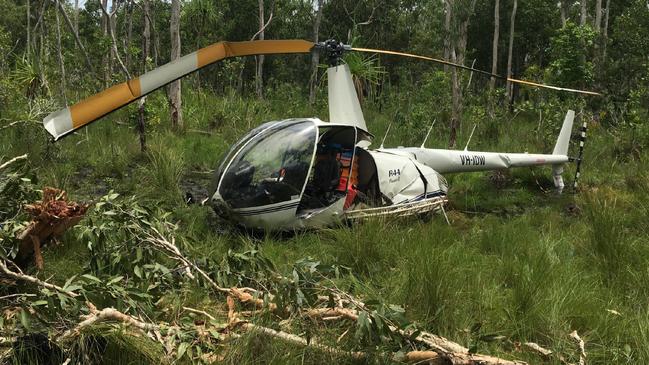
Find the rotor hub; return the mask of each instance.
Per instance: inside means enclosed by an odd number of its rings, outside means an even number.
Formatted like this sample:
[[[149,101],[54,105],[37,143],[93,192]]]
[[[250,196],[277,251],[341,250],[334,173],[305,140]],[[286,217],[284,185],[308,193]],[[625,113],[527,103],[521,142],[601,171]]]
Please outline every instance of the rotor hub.
[[[334,39],[330,39],[323,42],[318,43],[315,47],[317,51],[323,52],[327,59],[327,63],[331,66],[336,66],[340,65],[344,52],[352,50],[350,45],[346,45],[341,42]]]

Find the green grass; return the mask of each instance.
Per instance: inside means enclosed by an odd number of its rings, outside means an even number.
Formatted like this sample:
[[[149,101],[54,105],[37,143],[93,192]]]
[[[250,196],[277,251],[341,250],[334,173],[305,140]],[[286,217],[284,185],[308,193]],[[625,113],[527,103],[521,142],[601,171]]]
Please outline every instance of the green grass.
[[[351,226],[287,236],[248,237],[219,223],[207,207],[183,205],[183,180],[214,168],[229,146],[250,128],[268,120],[294,116],[326,116],[324,105],[309,106],[301,100],[280,103],[271,92],[265,102],[234,95],[216,96],[204,91],[199,95],[185,90],[185,133],[176,134],[167,129],[164,104],[153,95],[150,127],[147,154],[140,153],[137,136],[129,124],[129,111],[119,112],[56,144],[47,144],[40,130],[30,143],[23,143],[27,134],[14,131],[0,135],[0,155],[7,156],[28,152],[40,184],[65,188],[73,199],[90,200],[111,189],[172,211],[191,255],[219,260],[228,249],[241,250],[255,245],[282,271],[288,271],[296,260],[306,257],[350,268],[353,274],[340,279],[339,285],[355,294],[405,306],[407,316],[431,331],[468,346],[477,345],[478,351],[539,363],[538,356],[515,350],[514,342],[532,341],[564,354],[574,363],[576,351],[567,334],[576,329],[585,340],[590,363],[649,364],[649,231],[649,186],[646,151],[640,159],[622,155],[605,127],[595,129],[587,145],[581,194],[556,196],[551,190],[549,168],[514,170],[505,174],[503,182],[495,183],[487,173],[448,176],[450,187],[449,226],[440,215],[427,222],[418,219],[374,220]],[[349,361],[310,350],[279,343],[253,334],[244,336],[222,353],[225,363],[325,363]],[[472,149],[547,152],[554,140],[536,133],[537,121],[524,113],[509,123],[504,121],[497,140],[488,137],[495,127],[481,124],[473,138]],[[45,255],[46,272],[60,282],[83,267],[85,245],[68,232],[61,245],[48,248]],[[110,344],[105,363],[156,363],[161,350],[141,340],[119,334],[105,336]],[[210,311],[222,304],[191,286],[167,297],[170,309],[190,305]],[[388,104],[383,111],[368,101],[366,117],[379,142],[396,110]],[[422,140],[426,127],[393,128],[385,143],[389,147]],[[439,121],[426,146],[446,146],[447,128]],[[315,327],[316,334],[330,342],[341,334],[332,329]],[[467,121],[458,135],[458,144],[462,149],[473,125]],[[477,340],[484,334],[499,334],[507,339],[495,343]],[[573,167],[569,167],[563,177],[571,183]],[[211,135],[190,132],[194,130],[210,131]]]

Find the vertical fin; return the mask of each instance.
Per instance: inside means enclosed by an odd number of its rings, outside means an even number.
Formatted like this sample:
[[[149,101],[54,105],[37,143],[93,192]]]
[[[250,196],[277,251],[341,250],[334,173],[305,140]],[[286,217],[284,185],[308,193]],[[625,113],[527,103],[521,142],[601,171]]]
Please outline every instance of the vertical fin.
[[[573,110],[568,110],[566,115],[559,135],[552,154],[555,155],[567,155],[568,151],[569,144],[575,113]]]
[[[348,64],[341,65],[329,67],[327,71],[328,85],[329,115],[329,122],[334,123],[346,124],[357,127],[367,132],[367,128],[353,82]]]

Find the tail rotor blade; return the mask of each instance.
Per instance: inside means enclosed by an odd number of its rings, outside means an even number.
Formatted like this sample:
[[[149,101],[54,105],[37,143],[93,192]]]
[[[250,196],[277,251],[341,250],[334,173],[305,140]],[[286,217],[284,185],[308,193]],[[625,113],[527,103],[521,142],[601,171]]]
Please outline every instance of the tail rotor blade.
[[[487,76],[496,78],[519,84],[549,89],[590,95],[601,96],[602,94],[595,92],[576,89],[566,88],[532,82],[510,78],[482,70],[455,63],[440,59],[407,53],[385,50],[362,48],[356,48],[354,47],[350,49],[354,51],[370,53],[375,53],[400,56],[425,60],[458,68],[482,74]]]
[[[302,40],[261,40],[259,41],[229,42],[219,42],[189,54],[146,73],[141,76],[111,87],[97,94],[91,96],[69,107],[53,113],[44,118],[43,123],[45,128],[56,140],[65,135],[101,117],[126,105],[151,92],[175,80],[183,77],[208,65],[227,58],[240,56],[300,53],[309,53],[313,47],[314,43]]]

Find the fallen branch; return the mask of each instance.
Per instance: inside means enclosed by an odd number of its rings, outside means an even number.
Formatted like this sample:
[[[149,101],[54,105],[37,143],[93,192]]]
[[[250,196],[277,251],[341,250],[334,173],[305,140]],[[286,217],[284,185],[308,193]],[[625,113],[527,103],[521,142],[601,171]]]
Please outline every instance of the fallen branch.
[[[216,318],[208,313],[204,311],[195,309],[193,308],[183,306],[183,310],[185,310],[189,312],[197,314],[201,314],[207,317],[211,320],[216,320]]]
[[[64,334],[59,337],[60,342],[77,336],[86,328],[101,322],[112,321],[124,323],[144,331],[160,330],[160,326],[150,323],[143,322],[131,316],[125,314],[113,308],[106,308],[100,311],[98,311],[92,303],[87,303],[90,313],[89,315],[80,316],[84,319],[72,329],[67,330]]]
[[[75,298],[79,296],[79,294],[69,291],[65,290],[61,287],[41,280],[35,277],[25,274],[21,272],[15,272],[10,270],[6,265],[5,261],[0,261],[0,271],[6,275],[14,279],[31,283],[39,286],[45,288],[58,292],[67,296],[71,298]]]
[[[267,308],[271,311],[276,311],[278,307],[275,303],[269,302],[264,302],[262,299],[258,298],[247,292],[245,292],[241,289],[234,287],[229,289],[229,293],[234,297],[243,303],[249,303],[253,304],[257,308]]]
[[[17,156],[0,165],[0,170],[2,170],[9,166],[11,164],[17,161],[27,159],[28,154],[22,154],[24,155]]]
[[[553,351],[546,349],[535,343],[531,342],[526,342],[522,345],[534,352],[540,355],[545,358],[549,358],[553,353]]]
[[[273,330],[273,329],[246,322],[239,321],[234,324],[247,331],[252,331],[290,343],[302,346],[314,348],[331,354],[345,356],[357,359],[362,359],[368,356],[362,352],[354,352],[346,351],[322,344],[313,339],[309,341],[299,336],[282,331]]]
[[[574,330],[569,336],[575,341],[578,347],[579,353],[579,365],[584,365],[586,364],[586,360],[585,343],[578,334],[576,330]]]

